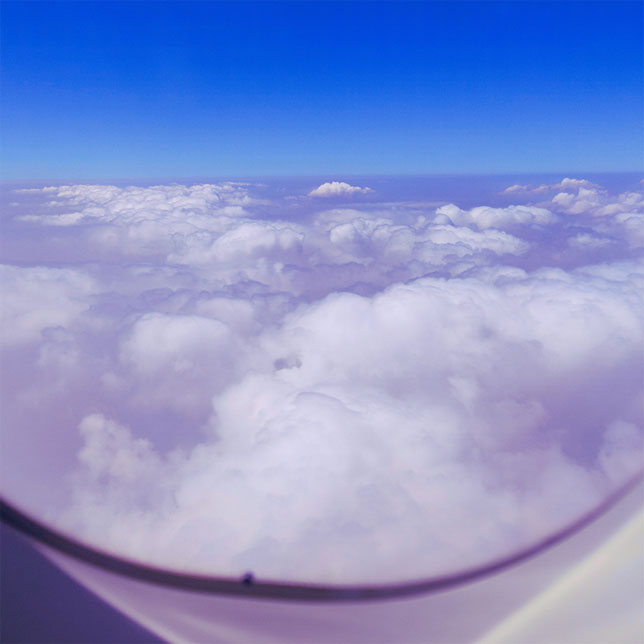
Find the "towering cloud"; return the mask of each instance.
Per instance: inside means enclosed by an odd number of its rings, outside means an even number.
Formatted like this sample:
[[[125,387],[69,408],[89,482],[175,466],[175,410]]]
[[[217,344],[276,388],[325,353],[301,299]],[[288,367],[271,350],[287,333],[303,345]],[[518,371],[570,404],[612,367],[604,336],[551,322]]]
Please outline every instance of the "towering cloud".
[[[616,194],[582,179],[566,179],[554,185],[506,189],[518,203],[475,206],[354,203],[351,208],[325,209],[309,199],[310,211],[288,217],[288,200],[270,202],[258,186],[237,184],[138,187],[64,186],[17,192],[5,223],[20,259],[4,267],[3,365],[13,377],[3,379],[3,405],[8,420],[2,483],[10,497],[82,538],[110,550],[169,567],[235,575],[251,569],[260,577],[315,581],[390,581],[434,574],[499,557],[547,535],[595,505],[644,465],[644,386],[642,370],[644,339],[644,200],[640,190]],[[335,182],[320,185],[311,196],[345,196],[370,190]],[[59,496],[47,490],[62,478],[66,482]]]

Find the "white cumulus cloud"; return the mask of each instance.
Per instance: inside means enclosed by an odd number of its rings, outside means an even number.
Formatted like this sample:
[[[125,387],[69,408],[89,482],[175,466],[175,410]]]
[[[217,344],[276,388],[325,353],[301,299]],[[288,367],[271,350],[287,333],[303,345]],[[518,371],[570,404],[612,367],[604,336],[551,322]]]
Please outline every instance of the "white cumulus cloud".
[[[353,186],[345,182],[332,181],[330,182],[326,182],[309,192],[309,196],[326,198],[333,197],[338,197],[349,196],[357,194],[367,194],[373,192],[372,188],[366,187]]]

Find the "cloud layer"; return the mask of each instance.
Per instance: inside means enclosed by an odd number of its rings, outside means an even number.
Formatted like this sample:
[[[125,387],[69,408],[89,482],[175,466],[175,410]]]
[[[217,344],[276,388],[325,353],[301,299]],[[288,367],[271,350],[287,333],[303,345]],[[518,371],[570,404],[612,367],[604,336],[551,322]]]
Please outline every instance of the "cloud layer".
[[[311,205],[296,217],[274,215],[305,194],[268,199],[260,186],[233,183],[139,187],[57,186],[16,191],[5,222],[16,261],[3,266],[3,369],[3,404],[6,427],[2,485],[10,497],[96,545],[136,558],[175,568],[236,575],[252,569],[258,577],[313,581],[394,581],[450,571],[506,554],[548,534],[590,508],[643,465],[644,199],[640,190],[616,194],[580,178],[542,186],[510,186],[502,195],[516,202],[468,207],[377,201],[338,208]],[[331,181],[310,192],[310,196],[344,196],[367,190]]]

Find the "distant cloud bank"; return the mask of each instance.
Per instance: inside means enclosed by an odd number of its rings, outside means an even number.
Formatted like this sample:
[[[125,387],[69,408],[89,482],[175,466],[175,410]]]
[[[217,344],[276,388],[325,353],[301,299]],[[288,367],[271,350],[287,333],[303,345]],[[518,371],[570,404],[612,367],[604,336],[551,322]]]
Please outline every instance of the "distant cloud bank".
[[[138,187],[67,185],[15,191],[2,217],[10,257],[0,270],[4,315],[0,361],[4,370],[1,401],[4,417],[2,487],[9,497],[91,543],[141,560],[205,573],[237,575],[251,569],[257,577],[311,581],[395,581],[445,572],[502,556],[550,533],[593,506],[644,465],[644,387],[642,368],[644,337],[644,196],[641,189],[617,194],[580,178],[541,186],[509,186],[493,205],[379,203],[373,190],[333,180],[308,193],[319,198],[373,194],[348,204],[288,195],[268,199],[257,185],[229,183]],[[295,197],[309,209],[287,218],[289,197]]]

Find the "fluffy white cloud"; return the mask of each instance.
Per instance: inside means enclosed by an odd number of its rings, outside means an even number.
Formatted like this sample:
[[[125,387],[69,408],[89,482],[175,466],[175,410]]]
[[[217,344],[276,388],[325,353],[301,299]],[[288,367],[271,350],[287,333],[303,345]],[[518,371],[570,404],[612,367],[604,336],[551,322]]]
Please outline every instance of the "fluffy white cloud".
[[[0,343],[9,347],[40,340],[42,331],[50,327],[67,327],[88,307],[87,297],[96,289],[93,279],[82,271],[62,268],[44,267],[24,267],[5,265],[0,265],[0,289],[2,293],[2,331]]]
[[[374,191],[370,187],[365,187],[353,186],[345,182],[331,181],[333,182],[326,182],[314,189],[309,194],[309,196],[316,197],[322,197],[324,198],[349,196],[357,194],[366,194]]]
[[[537,195],[548,192],[557,191],[574,191],[582,188],[587,189],[597,189],[599,186],[587,180],[572,178],[564,178],[559,182],[551,184],[541,184],[537,186],[533,186],[517,184],[508,187],[503,190],[501,194],[506,194],[521,193]]]
[[[475,207],[466,211],[453,204],[439,207],[436,211],[438,217],[436,221],[445,221],[460,226],[474,226],[480,229],[496,228],[501,229],[512,228],[523,225],[546,225],[554,223],[558,220],[557,216],[546,209],[533,206],[510,206],[503,208],[496,208],[484,206]]]
[[[499,557],[550,533],[600,501],[642,465],[644,308],[643,201],[640,192],[613,193],[582,180],[566,179],[535,193],[538,204],[475,206],[355,202],[350,209],[309,210],[289,219],[286,199],[267,204],[254,186],[234,184],[153,187],[63,186],[15,194],[30,203],[11,216],[10,243],[19,260],[3,268],[4,350],[3,408],[15,427],[29,427],[29,436],[16,432],[21,457],[1,474],[23,502],[94,544],[161,565],[234,576],[250,569],[260,577],[322,581],[390,581],[442,572]],[[43,490],[59,487],[66,480],[55,505]],[[513,197],[527,192],[514,186]]]
[[[246,265],[255,258],[272,256],[280,258],[301,252],[304,233],[300,231],[298,226],[293,226],[279,222],[271,223],[250,221],[252,222],[241,222],[220,235],[205,235],[201,232],[178,238],[175,252],[169,256],[169,260],[192,264],[203,264]]]
[[[624,213],[620,213],[615,216],[615,223],[620,226],[622,230],[622,234],[634,248],[644,248],[644,212],[628,212]]]
[[[105,535],[95,531],[94,513],[119,514],[123,523],[140,531],[138,540],[111,527],[109,545],[135,556],[169,559],[194,570],[207,568],[234,574],[248,568],[269,577],[334,580],[412,577],[419,569],[435,571],[500,555],[541,535],[596,503],[615,480],[635,471],[642,461],[631,449],[641,438],[641,428],[621,416],[634,413],[641,387],[632,363],[630,385],[588,405],[598,377],[606,385],[632,361],[633,353],[644,342],[642,294],[628,304],[621,293],[632,295],[626,270],[613,272],[610,283],[604,276],[547,271],[533,275],[509,272],[452,280],[427,279],[392,287],[374,298],[340,293],[297,309],[277,328],[260,333],[253,368],[213,398],[212,435],[186,455],[170,454],[160,465],[144,443],[132,447],[130,458],[122,451],[130,436],[109,423],[85,445],[80,456],[94,480],[96,471],[109,472],[110,490],[85,484],[83,502],[73,513],[95,540]],[[136,504],[123,516],[123,501],[133,478],[144,479],[152,461],[167,491],[152,504]],[[588,453],[573,441],[582,436],[593,446]],[[384,558],[374,574],[369,562],[380,553]],[[168,542],[169,533],[182,538]]]
[[[198,184],[186,186],[176,184],[145,187],[132,186],[123,188],[115,186],[91,185],[72,185],[39,189],[50,198],[48,203],[50,207],[67,208],[74,207],[74,211],[61,213],[28,214],[21,217],[25,221],[53,226],[100,225],[128,226],[129,237],[135,236],[143,239],[162,234],[162,228],[166,227],[166,232],[187,231],[197,229],[210,229],[213,223],[216,229],[219,223],[218,218],[238,217],[247,214],[245,208],[258,204],[261,200],[250,197],[246,185],[228,182],[221,184]]]
[[[513,184],[503,190],[501,194],[531,194],[529,193],[536,194],[541,193],[550,190],[550,186],[546,185],[542,185],[535,187],[531,187],[527,185],[517,184]]]
[[[564,178],[561,182],[550,184],[544,184],[534,187],[515,184],[505,189],[501,194],[512,195],[525,198],[547,196],[549,200],[539,202],[540,206],[562,213],[578,215],[609,216],[627,212],[642,212],[644,208],[644,196],[639,192],[629,191],[614,196],[601,186],[583,179]]]

